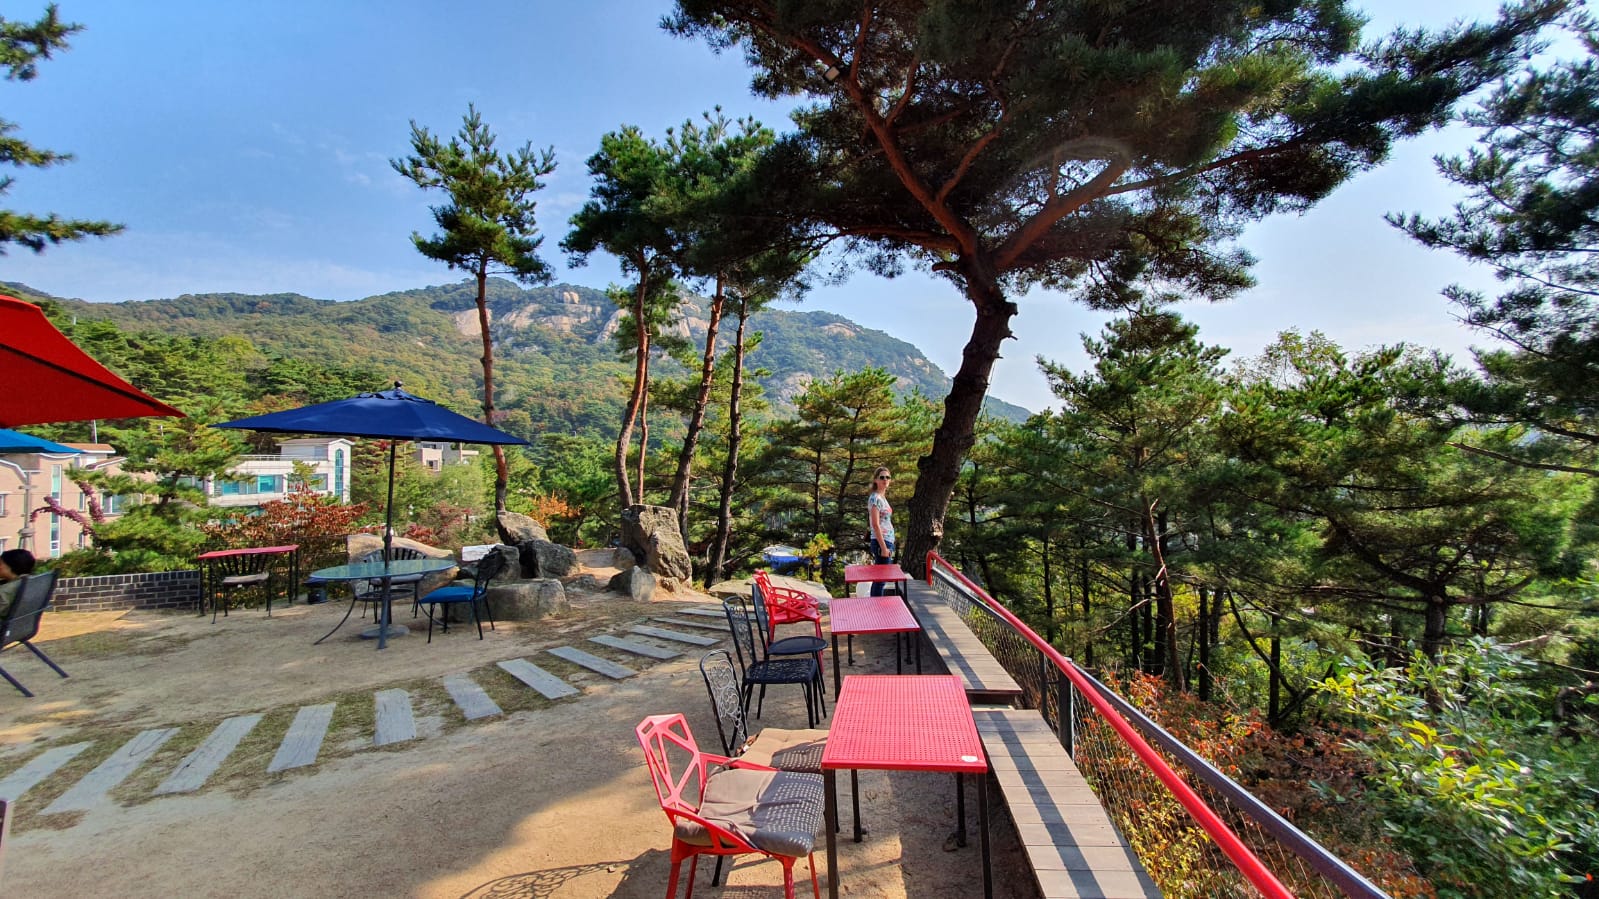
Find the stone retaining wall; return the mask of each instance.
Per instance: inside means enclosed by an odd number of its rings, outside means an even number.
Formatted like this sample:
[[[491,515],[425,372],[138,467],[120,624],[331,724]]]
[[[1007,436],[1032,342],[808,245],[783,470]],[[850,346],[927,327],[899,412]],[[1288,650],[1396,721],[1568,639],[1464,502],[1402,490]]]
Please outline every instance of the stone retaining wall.
[[[198,569],[162,572],[127,574],[59,579],[53,595],[52,607],[59,610],[74,611],[105,611],[135,609],[197,609],[201,590],[201,573]]]

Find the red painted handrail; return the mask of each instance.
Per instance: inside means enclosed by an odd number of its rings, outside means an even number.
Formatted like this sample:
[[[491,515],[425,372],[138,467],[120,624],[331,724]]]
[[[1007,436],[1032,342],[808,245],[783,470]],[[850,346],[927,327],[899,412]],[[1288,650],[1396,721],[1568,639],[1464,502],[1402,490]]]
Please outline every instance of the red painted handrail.
[[[992,610],[1009,624],[1058,668],[1153,774],[1160,780],[1253,886],[1269,899],[1295,899],[1293,895],[1204,801],[1166,762],[1098,693],[1077,669],[1076,664],[1041,638],[1011,612],[936,552],[928,551],[926,568],[928,584],[933,586],[933,568],[935,561],[970,590],[984,599]]]

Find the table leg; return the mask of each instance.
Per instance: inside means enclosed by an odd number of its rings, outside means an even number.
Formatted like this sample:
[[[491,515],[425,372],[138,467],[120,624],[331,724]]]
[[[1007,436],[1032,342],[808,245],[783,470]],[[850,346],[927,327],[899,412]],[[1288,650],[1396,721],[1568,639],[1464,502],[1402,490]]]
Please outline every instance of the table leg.
[[[827,850],[827,876],[830,899],[838,899],[838,876],[836,842],[836,832],[838,828],[838,813],[836,791],[836,772],[824,769],[825,811],[825,819]]]
[[[865,832],[862,824],[858,786],[858,769],[851,769],[852,807],[854,818],[854,842],[861,843]]]
[[[841,679],[840,666],[838,652],[838,644],[837,633],[832,633],[832,650],[835,679],[835,704],[837,702],[841,688]]]
[[[955,773],[957,829],[955,835],[956,846],[963,847],[968,845],[965,817],[964,776],[959,773]]]
[[[989,777],[986,773],[978,776],[980,841],[982,858],[985,899],[992,899],[993,893],[990,847],[988,796],[987,786]]]
[[[847,635],[847,641],[848,664],[853,667],[853,633]]]
[[[896,645],[896,674],[903,674],[902,651],[902,642],[900,633],[896,633],[892,635]]]

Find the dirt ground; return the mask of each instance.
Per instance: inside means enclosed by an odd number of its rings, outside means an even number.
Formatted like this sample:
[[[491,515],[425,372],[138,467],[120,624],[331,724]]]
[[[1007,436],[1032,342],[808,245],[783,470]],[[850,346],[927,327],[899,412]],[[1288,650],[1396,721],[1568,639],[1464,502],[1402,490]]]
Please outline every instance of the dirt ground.
[[[227,620],[173,613],[49,613],[42,645],[72,676],[63,681],[24,652],[8,652],[3,663],[38,695],[29,700],[10,690],[0,696],[0,779],[50,746],[92,741],[92,747],[22,797],[0,871],[0,896],[299,897],[660,897],[668,877],[669,826],[658,807],[632,729],[645,714],[684,712],[704,748],[717,749],[717,735],[692,646],[678,659],[656,663],[597,648],[586,636],[614,632],[712,597],[691,593],[661,594],[649,605],[574,590],[570,614],[545,621],[502,623],[481,642],[468,626],[426,642],[421,632],[395,639],[383,653],[359,637],[354,619],[321,646],[310,645],[344,613],[344,603],[234,612]],[[842,896],[963,898],[982,894],[974,801],[967,801],[971,847],[945,852],[955,813],[950,777],[863,771],[860,787],[868,838],[852,843],[846,792],[839,852]],[[179,727],[181,731],[102,803],[88,812],[43,815],[42,809],[135,733],[155,727]],[[200,791],[180,796],[152,796],[152,791],[224,717],[260,712],[264,719]],[[265,768],[299,706],[337,702],[332,728],[315,765],[270,775]],[[408,689],[417,715],[418,740],[372,747],[373,690]],[[715,890],[702,869],[697,886],[701,894],[740,897],[782,895],[779,865],[744,856]],[[1013,830],[998,809],[993,830],[996,895],[1024,897],[1035,894]],[[582,689],[582,694],[552,703],[514,681],[493,663],[526,656]],[[506,710],[503,716],[466,722],[439,679],[467,672]],[[584,646],[641,672],[615,682],[537,651],[559,645]],[[763,724],[804,727],[798,689],[769,693]],[[855,674],[893,670],[893,646],[888,640],[857,639]],[[826,890],[825,841],[817,839],[817,864]],[[799,894],[809,894],[804,861],[795,866]]]

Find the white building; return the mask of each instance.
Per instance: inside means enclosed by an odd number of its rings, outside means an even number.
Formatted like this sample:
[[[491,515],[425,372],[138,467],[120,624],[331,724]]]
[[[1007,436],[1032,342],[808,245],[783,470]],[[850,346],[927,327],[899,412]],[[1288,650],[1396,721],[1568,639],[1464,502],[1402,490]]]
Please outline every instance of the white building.
[[[117,471],[123,461],[108,444],[64,444],[80,451],[75,454],[29,453],[0,455],[0,551],[16,548],[28,549],[38,559],[54,558],[71,551],[89,545],[90,539],[82,526],[72,518],[53,511],[42,511],[30,522],[28,512],[48,507],[47,498],[53,499],[59,508],[89,515],[89,497],[74,481],[74,471],[80,469]],[[109,497],[103,501],[102,513],[107,519],[117,517],[122,511],[123,497]]]
[[[348,503],[350,495],[350,452],[354,442],[344,437],[309,437],[279,441],[280,453],[273,455],[243,455],[229,477],[209,480],[204,486],[211,506],[222,507],[256,506],[286,498],[296,461],[312,467],[311,487],[318,493]]]

